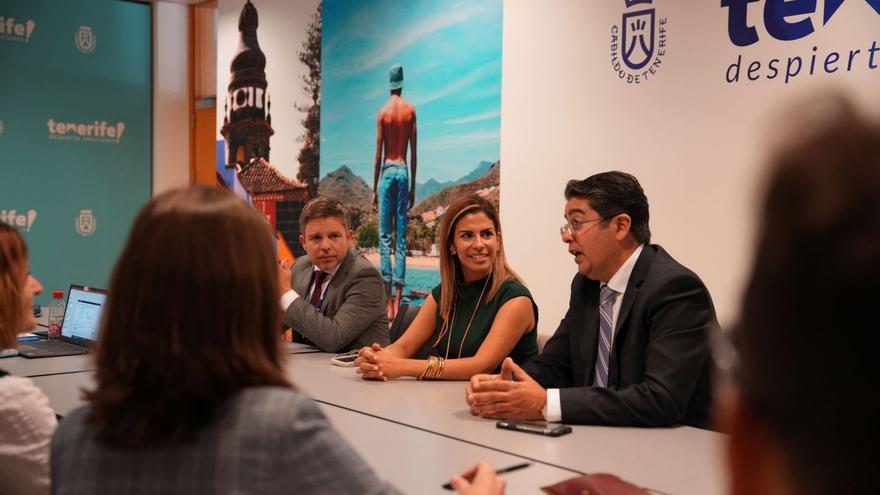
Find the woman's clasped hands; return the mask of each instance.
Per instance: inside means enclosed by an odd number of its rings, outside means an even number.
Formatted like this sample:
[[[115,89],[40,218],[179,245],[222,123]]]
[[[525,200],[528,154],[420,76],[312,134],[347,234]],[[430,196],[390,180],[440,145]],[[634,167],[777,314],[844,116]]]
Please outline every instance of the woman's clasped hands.
[[[355,361],[358,366],[357,373],[362,375],[362,379],[387,381],[390,378],[394,378],[404,375],[402,365],[405,360],[395,355],[383,348],[380,344],[375,343],[370,346],[361,348]]]

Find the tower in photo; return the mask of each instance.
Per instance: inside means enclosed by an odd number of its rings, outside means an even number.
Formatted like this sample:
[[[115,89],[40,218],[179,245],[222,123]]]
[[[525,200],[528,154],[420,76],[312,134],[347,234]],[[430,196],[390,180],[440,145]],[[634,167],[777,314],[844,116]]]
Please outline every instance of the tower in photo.
[[[260,157],[268,161],[270,149],[269,139],[274,133],[271,124],[270,102],[267,90],[268,85],[265,74],[266,57],[260,48],[257,38],[258,16],[257,11],[253,4],[248,0],[241,11],[238,28],[240,33],[239,45],[231,63],[231,74],[224,111],[224,122],[221,132],[226,141],[227,168],[237,164],[247,164],[252,158]]]
[[[237,193],[263,212],[270,224],[276,232],[276,240],[285,246],[279,246],[278,253],[290,251],[297,255],[302,254],[302,249],[298,241],[299,233],[298,219],[303,207],[309,198],[307,186],[298,180],[286,177],[270,163],[270,138],[274,133],[271,123],[271,107],[265,70],[266,56],[260,48],[257,37],[258,15],[256,7],[248,0],[242,8],[238,21],[239,43],[230,65],[231,76],[228,86],[221,134],[225,140],[225,165],[218,175],[221,184]]]

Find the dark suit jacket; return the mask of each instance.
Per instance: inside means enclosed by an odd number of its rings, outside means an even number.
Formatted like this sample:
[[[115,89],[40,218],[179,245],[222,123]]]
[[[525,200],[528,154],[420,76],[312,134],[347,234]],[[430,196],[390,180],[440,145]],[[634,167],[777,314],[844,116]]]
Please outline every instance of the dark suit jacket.
[[[658,245],[645,245],[632,271],[617,319],[609,366],[608,388],[592,387],[598,344],[598,300],[600,284],[578,274],[572,281],[569,308],[555,333],[547,342],[541,354],[526,363],[525,370],[546,388],[559,388],[563,422],[571,423],[628,426],[668,426],[681,423],[705,428],[709,425],[711,400],[709,335],[712,329],[718,325],[712,301],[707,289],[695,274],[677,262]]]
[[[306,255],[298,258],[291,270],[294,290],[299,296],[284,312],[282,322],[299,332],[322,350],[329,352],[341,352],[377,343],[386,346],[389,342],[389,326],[386,311],[384,286],[380,275],[374,266],[356,251],[350,249],[329,283],[319,312],[306,299],[313,277],[314,265]]]

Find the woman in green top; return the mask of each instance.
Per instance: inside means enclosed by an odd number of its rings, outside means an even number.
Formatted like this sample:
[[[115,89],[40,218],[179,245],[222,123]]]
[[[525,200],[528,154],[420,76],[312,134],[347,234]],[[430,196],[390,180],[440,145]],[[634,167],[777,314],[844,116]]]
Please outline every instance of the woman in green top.
[[[537,353],[536,331],[537,309],[529,291],[506,261],[497,211],[492,203],[475,194],[457,198],[448,208],[440,224],[440,262],[441,282],[426,299],[414,321],[398,341],[384,348],[378,344],[362,348],[357,359],[358,371],[365,379],[385,380],[401,376],[412,376],[422,379],[466,380],[475,374],[495,371],[508,355],[520,364]],[[410,358],[429,341],[432,345],[432,354],[427,360]]]

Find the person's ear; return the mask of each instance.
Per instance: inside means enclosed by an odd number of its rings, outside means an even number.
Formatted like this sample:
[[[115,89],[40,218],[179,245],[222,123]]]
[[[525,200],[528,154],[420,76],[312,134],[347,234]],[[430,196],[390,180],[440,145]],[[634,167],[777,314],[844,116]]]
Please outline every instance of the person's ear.
[[[612,219],[612,224],[615,231],[615,236],[618,241],[621,241],[630,233],[632,225],[632,219],[628,214],[624,213],[619,215],[618,215]]]
[[[299,237],[299,241],[304,250],[306,250],[306,243],[305,238],[303,234],[300,234]]]
[[[347,238],[350,243],[354,241],[354,234],[352,230],[350,229],[348,230],[347,231]]]

